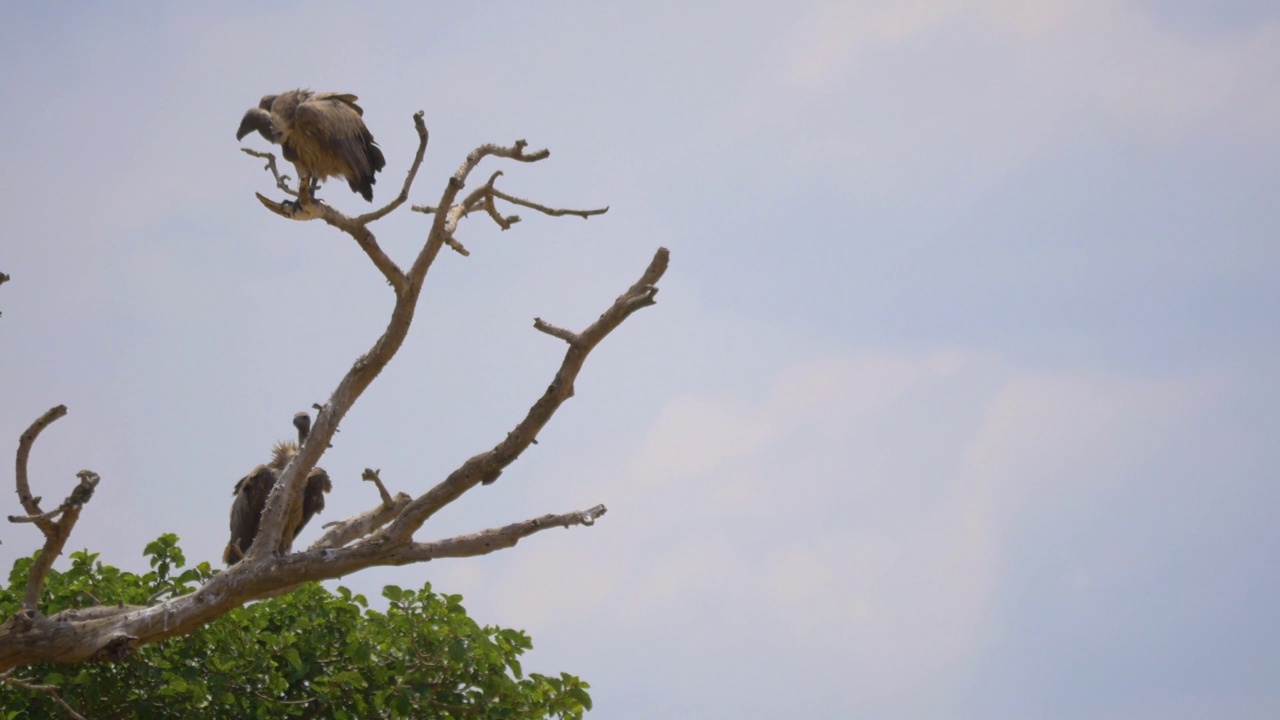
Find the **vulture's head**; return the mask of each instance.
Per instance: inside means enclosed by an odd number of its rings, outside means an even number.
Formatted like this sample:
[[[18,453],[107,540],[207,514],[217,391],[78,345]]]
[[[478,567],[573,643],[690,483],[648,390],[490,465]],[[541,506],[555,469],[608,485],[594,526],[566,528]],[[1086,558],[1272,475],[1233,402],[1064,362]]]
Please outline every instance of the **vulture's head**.
[[[241,140],[250,133],[257,131],[270,142],[278,144],[280,140],[280,134],[273,122],[269,113],[261,108],[252,108],[245,113],[236,135],[237,140]]]
[[[299,445],[305,443],[311,427],[311,419],[308,413],[304,412],[298,412],[293,419],[293,424],[297,430],[298,434],[298,441]]]

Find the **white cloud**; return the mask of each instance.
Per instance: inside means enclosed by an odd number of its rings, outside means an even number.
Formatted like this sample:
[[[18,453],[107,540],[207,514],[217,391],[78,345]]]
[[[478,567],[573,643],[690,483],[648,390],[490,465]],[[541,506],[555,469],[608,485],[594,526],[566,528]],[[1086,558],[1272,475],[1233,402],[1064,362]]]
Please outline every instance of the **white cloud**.
[[[1280,26],[1263,24],[1229,33],[1196,36],[1171,27],[1128,2],[981,2],[977,0],[825,1],[813,4],[762,56],[759,75],[741,88],[739,102],[723,117],[729,144],[767,135],[794,172],[822,165],[855,183],[857,197],[892,202],[905,197],[918,204],[922,189],[964,199],[1041,161],[1077,152],[1081,147],[1121,141],[1125,146],[1169,145],[1204,130],[1232,139],[1275,146],[1274,128],[1280,121],[1280,92],[1273,80],[1280,71]]]

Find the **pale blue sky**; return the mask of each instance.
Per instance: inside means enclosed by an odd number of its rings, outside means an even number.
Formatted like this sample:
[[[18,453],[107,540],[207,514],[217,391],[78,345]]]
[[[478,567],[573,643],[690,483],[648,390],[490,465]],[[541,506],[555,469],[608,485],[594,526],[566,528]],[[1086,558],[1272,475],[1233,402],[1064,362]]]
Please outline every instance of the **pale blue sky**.
[[[424,527],[422,540],[605,502],[611,513],[593,528],[543,534],[492,557],[359,573],[344,583],[371,596],[387,581],[462,593],[478,621],[529,629],[536,644],[526,669],[575,672],[593,684],[597,718],[1272,718],[1280,716],[1280,527],[1280,369],[1280,7],[1264,2],[873,0],[817,3],[471,4],[135,5],[130,11],[7,4],[0,11],[0,210],[0,269],[14,278],[0,289],[0,435],[11,440],[47,407],[66,402],[71,412],[43,436],[31,464],[40,495],[61,498],[82,466],[104,477],[70,544],[139,570],[145,542],[176,531],[190,559],[216,559],[225,541],[231,485],[288,432],[291,413],[326,398],[343,371],[379,332],[392,297],[352,241],[317,223],[289,223],[261,209],[252,193],[275,191],[232,136],[242,113],[262,95],[300,86],[357,93],[388,160],[374,199],[388,199],[413,157],[412,112],[423,108],[433,138],[412,201],[426,204],[472,146],[525,138],[553,155],[536,166],[501,165],[507,190],[556,205],[613,207],[592,221],[533,217],[504,233],[476,218],[460,229],[472,257],[441,256],[404,349],[350,414],[324,464],[336,479],[325,521],[363,510],[376,501],[359,470],[379,466],[391,489],[418,493],[507,431],[551,378],[563,345],[531,329],[534,315],[574,329],[591,321],[665,244],[673,257],[656,306],[633,317],[593,355],[570,401],[519,464]],[[403,262],[424,239],[426,218],[404,212],[377,228],[383,247]],[[2,536],[0,566],[37,548],[36,532],[12,525]],[[368,206],[333,182],[321,196],[353,213]]]

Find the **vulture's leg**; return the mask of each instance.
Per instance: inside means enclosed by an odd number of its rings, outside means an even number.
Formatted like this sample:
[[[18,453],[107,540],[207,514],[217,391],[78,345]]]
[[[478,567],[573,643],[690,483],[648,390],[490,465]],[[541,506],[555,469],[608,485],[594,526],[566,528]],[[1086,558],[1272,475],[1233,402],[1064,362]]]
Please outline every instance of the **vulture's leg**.
[[[298,195],[296,200],[285,200],[280,203],[289,210],[291,215],[297,215],[302,213],[304,207],[310,204],[314,198],[312,190],[314,182],[311,176],[300,171],[299,174]]]
[[[306,195],[308,202],[322,202],[315,196],[315,192],[320,187],[320,183],[317,177],[310,177],[307,184]]]

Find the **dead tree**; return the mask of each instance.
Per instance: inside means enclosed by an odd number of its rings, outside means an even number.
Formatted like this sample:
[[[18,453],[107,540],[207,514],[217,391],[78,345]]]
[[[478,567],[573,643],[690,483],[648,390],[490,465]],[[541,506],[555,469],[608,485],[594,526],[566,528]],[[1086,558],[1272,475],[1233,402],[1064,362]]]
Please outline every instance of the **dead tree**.
[[[542,516],[455,537],[422,541],[414,536],[435,513],[477,485],[492,483],[527,449],[560,406],[574,394],[574,382],[591,350],[635,311],[655,303],[656,285],[668,266],[668,250],[660,248],[637,281],[608,306],[596,321],[576,333],[535,318],[533,328],[568,345],[562,363],[547,387],[513,428],[491,448],[464,460],[456,469],[417,496],[388,493],[374,470],[364,475],[377,483],[382,502],[335,524],[308,549],[280,553],[288,516],[302,500],[306,479],[327,448],[341,420],[400,348],[410,328],[427,273],[445,245],[464,255],[469,254],[455,234],[461,220],[480,212],[506,230],[520,219],[499,213],[499,201],[553,216],[589,217],[608,211],[556,209],[500,191],[494,184],[502,172],[494,172],[484,184],[462,194],[473,171],[487,157],[530,163],[548,158],[548,150],[529,151],[523,139],[508,146],[486,144],[475,148],[447,181],[435,205],[411,207],[432,217],[427,239],[406,271],[381,249],[370,225],[405,204],[425,153],[429,137],[420,111],[413,117],[420,143],[399,194],[384,207],[353,218],[287,185],[270,154],[245,151],[267,160],[278,186],[299,200],[282,204],[256,195],[270,210],[293,220],[319,219],[353,238],[390,286],[396,300],[385,329],[365,354],[357,358],[320,409],[309,437],[281,473],[268,498],[257,535],[242,560],[192,592],[151,606],[103,605],[45,616],[40,609],[42,585],[100,479],[93,471],[81,471],[79,484],[57,508],[46,512],[30,491],[26,461],[39,432],[67,412],[61,404],[45,413],[21,436],[16,462],[16,488],[26,516],[9,517],[12,522],[34,524],[45,536],[44,546],[33,565],[20,611],[0,625],[0,682],[15,667],[39,663],[72,663],[120,658],[139,646],[186,634],[249,601],[284,594],[303,582],[341,577],[371,566],[401,565],[437,559],[475,556],[514,546],[521,539],[548,528],[592,525],[606,510],[605,506]]]

